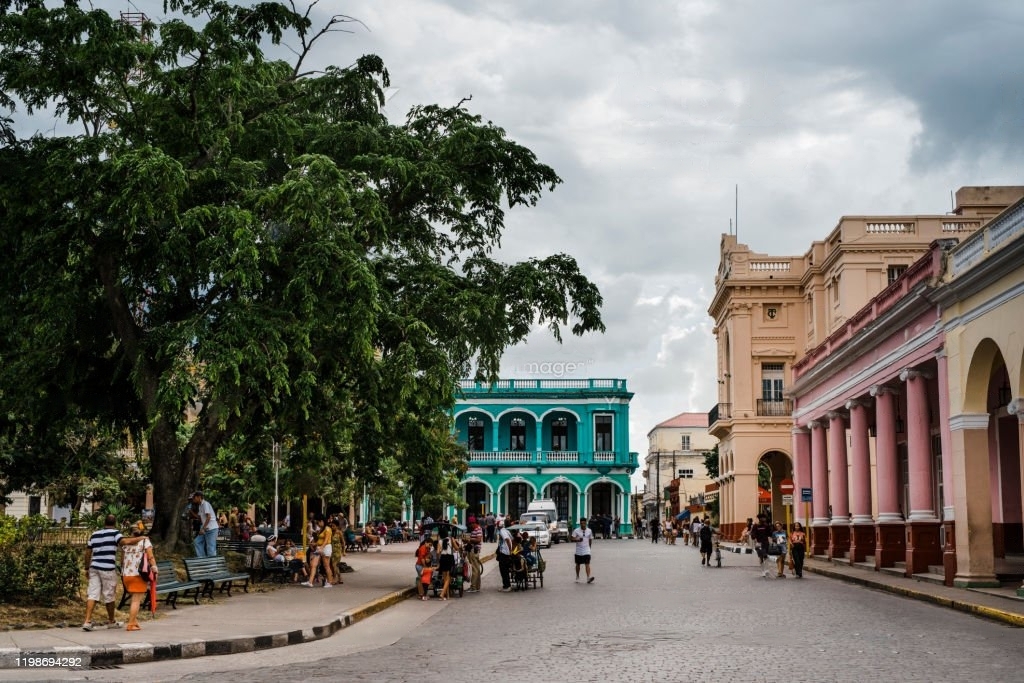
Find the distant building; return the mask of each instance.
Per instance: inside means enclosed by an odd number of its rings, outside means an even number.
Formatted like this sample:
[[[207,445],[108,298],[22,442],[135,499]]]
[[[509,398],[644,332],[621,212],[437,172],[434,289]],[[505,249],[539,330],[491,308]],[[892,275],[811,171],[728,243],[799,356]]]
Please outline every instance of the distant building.
[[[648,452],[645,458],[644,476],[645,480],[644,511],[648,520],[656,515],[662,519],[677,515],[691,505],[705,505],[707,485],[712,483],[705,466],[705,453],[714,448],[718,440],[708,433],[708,417],[706,413],[688,413],[684,412],[660,423],[648,432]]]
[[[582,516],[605,515],[620,519],[620,533],[631,534],[630,476],[637,468],[637,454],[629,452],[629,404],[633,394],[627,390],[625,379],[501,379],[491,385],[463,379],[454,414],[456,439],[467,447],[470,466],[462,481],[467,510],[453,511],[463,523],[469,514],[483,515],[487,510],[519,517],[532,499],[547,498],[555,501],[559,517],[576,521]]]

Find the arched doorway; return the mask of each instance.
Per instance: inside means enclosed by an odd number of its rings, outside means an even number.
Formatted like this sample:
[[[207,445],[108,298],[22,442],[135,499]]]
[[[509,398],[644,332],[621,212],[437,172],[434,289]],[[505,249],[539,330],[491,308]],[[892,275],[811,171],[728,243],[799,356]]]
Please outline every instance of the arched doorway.
[[[510,482],[505,487],[505,509],[508,516],[515,520],[519,520],[526,510],[531,497],[529,485],[523,482]]]
[[[786,522],[786,509],[782,502],[782,495],[779,485],[784,479],[793,479],[793,463],[789,455],[781,451],[773,450],[763,454],[758,462],[758,503],[757,508],[758,514],[763,513],[767,515],[770,522],[779,521]]]
[[[475,516],[479,518],[485,515],[490,505],[489,489],[485,483],[478,481],[470,481],[465,483],[465,499],[467,506],[463,516],[463,522],[465,523],[470,515]]]
[[[572,516],[573,502],[575,499],[575,488],[568,482],[553,482],[547,486],[545,497],[554,501],[557,511],[558,519],[563,520],[567,520]]]

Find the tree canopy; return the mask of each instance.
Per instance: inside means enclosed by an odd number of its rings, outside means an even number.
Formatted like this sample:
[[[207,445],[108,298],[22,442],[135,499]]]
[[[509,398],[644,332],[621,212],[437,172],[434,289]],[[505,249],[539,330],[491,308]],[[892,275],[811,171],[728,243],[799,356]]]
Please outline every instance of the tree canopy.
[[[402,466],[414,496],[433,492],[461,455],[449,429],[460,376],[496,377],[503,352],[541,322],[556,336],[603,330],[600,293],[567,254],[557,254],[509,264],[495,258],[508,208],[533,205],[561,179],[496,125],[458,105],[417,105],[401,124],[390,123],[382,111],[389,74],[380,58],[367,54],[349,66],[310,71],[305,64],[318,39],[338,28],[345,16],[315,28],[309,14],[279,1],[238,6],[221,0],[165,0],[166,20],[135,26],[74,0],[50,8],[41,0],[0,0],[0,139],[0,442],[5,460],[0,492],[39,484],[27,462],[61,456],[53,447],[74,421],[97,421],[136,436],[146,444],[155,496],[157,536],[176,539],[181,508],[202,467],[226,446],[240,458],[267,458],[272,438],[290,439],[293,468],[332,468],[372,480],[386,455]],[[269,57],[264,48],[285,43],[296,57],[288,61]],[[18,137],[13,116],[23,117],[17,126],[52,132]]]

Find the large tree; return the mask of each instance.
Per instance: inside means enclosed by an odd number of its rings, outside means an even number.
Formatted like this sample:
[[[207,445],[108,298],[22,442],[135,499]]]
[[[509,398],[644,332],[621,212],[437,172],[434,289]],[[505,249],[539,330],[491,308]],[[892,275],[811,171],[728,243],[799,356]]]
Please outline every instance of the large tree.
[[[55,457],[34,452],[34,445],[75,419],[97,419],[141,436],[148,446],[160,538],[177,539],[180,506],[217,449],[228,446],[241,458],[266,458],[271,439],[287,437],[292,445],[290,467],[314,470],[329,460],[358,477],[373,478],[384,455],[397,459],[417,499],[436,490],[457,455],[448,419],[460,376],[495,377],[504,349],[524,338],[538,321],[559,334],[602,330],[600,292],[563,253],[512,264],[494,259],[507,208],[532,204],[561,180],[529,150],[459,105],[414,107],[399,126],[381,112],[389,76],[380,58],[365,55],[348,67],[309,71],[305,63],[315,43],[347,21],[338,15],[319,28],[295,6],[272,1],[243,7],[219,0],[165,0],[166,20],[132,25],[78,1],[0,0],[0,105],[9,111],[0,138],[0,417],[6,458]],[[294,59],[271,58],[264,50],[288,45]],[[5,477],[6,489],[32,483],[29,476]],[[48,131],[22,139],[12,133],[16,115],[19,129]]]

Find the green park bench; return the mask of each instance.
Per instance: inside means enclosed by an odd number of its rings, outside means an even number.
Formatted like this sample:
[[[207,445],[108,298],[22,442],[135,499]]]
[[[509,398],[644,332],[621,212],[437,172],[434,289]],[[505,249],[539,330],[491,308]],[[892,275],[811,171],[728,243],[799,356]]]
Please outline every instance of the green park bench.
[[[202,586],[200,582],[188,580],[183,582],[179,580],[172,561],[157,561],[158,577],[156,591],[156,596],[165,596],[165,604],[169,605],[176,610],[176,602],[179,596],[188,597],[189,591],[193,592],[194,604],[198,604],[198,600]],[[132,595],[126,592],[122,596],[118,609],[123,609]],[[143,608],[148,608],[150,599],[148,591],[144,597]]]
[[[199,582],[203,584],[200,594],[208,595],[212,599],[215,585],[219,583],[219,590],[222,594],[225,590],[230,598],[232,586],[237,581],[244,581],[243,591],[247,593],[250,577],[248,573],[237,573],[230,570],[223,556],[219,556],[196,558],[185,558],[184,562],[189,580]]]

